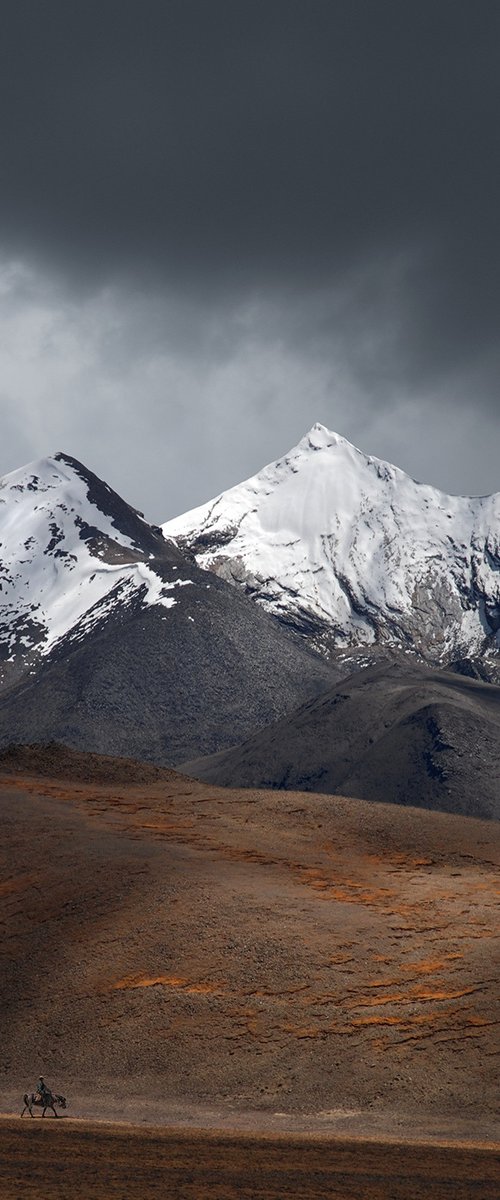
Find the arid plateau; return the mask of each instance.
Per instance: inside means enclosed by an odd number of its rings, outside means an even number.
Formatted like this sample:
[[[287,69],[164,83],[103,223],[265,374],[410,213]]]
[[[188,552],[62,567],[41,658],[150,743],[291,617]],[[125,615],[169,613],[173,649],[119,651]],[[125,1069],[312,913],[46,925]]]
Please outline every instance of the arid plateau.
[[[51,747],[4,753],[2,764],[2,1110],[14,1115],[41,1070],[51,1086],[69,1096],[68,1120],[50,1126],[66,1130],[65,1141],[40,1143],[37,1122],[0,1123],[5,1171],[1,1195],[35,1194],[42,1158],[53,1195],[61,1195],[51,1155],[81,1162],[85,1195],[141,1195],[102,1172],[93,1181],[83,1148],[93,1120],[144,1125],[171,1129],[190,1129],[193,1139],[208,1139],[195,1175],[179,1175],[172,1196],[386,1196],[366,1181],[364,1191],[333,1189],[334,1175],[290,1176],[293,1138],[328,1155],[354,1138],[380,1139],[424,1139],[427,1169],[440,1140],[457,1146],[448,1163],[455,1191],[418,1191],[405,1153],[402,1180],[391,1196],[493,1196],[498,1018],[498,905],[499,823],[321,795],[217,789],[163,769]],[[461,1170],[460,1141],[490,1147],[473,1192],[452,1172]],[[240,1147],[240,1182],[223,1183],[213,1141],[218,1130]],[[275,1167],[266,1160],[270,1147],[250,1152],[248,1138],[263,1136],[277,1138]],[[113,1130],[104,1124],[91,1140],[97,1162]],[[270,1179],[260,1191],[251,1169],[261,1154]],[[186,1148],[182,1133],[167,1154],[170,1165]],[[382,1169],[397,1173],[391,1153]],[[74,1152],[67,1140],[75,1128]]]
[[[382,1119],[444,1135],[464,1127],[493,1136],[498,1035],[498,823],[311,794],[220,790],[161,769],[67,751],[24,749],[3,759],[2,928],[3,1096],[16,1109],[21,1085],[29,1086],[39,1069],[71,1097],[73,1115],[145,1116],[163,1121],[171,1104],[215,1105],[229,1111],[304,1114],[376,1126]]]

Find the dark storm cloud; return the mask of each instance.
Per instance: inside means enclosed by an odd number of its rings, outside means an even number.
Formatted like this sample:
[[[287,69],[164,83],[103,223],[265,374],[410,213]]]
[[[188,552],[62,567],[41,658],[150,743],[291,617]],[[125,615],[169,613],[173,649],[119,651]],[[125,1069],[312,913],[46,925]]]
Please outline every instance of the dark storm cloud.
[[[206,498],[285,450],[317,418],[382,456],[450,488],[480,490],[488,447],[477,443],[468,477],[476,415],[471,425],[467,408],[498,420],[500,238],[499,95],[500,7],[496,0],[299,0],[5,0],[0,31],[0,251],[9,265],[2,300],[1,395],[14,448],[30,437],[34,454],[56,448],[64,434],[66,448],[109,476],[105,430],[116,451],[117,485],[127,492],[127,473],[144,421],[144,476],[153,443],[176,427],[179,446],[168,458],[174,495],[162,514],[165,483],[160,467],[151,498],[157,518]],[[211,451],[195,468],[196,495],[183,457],[194,444],[200,415],[205,425],[198,452]],[[454,421],[455,478],[440,473],[438,459]],[[435,444],[417,462],[407,450],[431,426]],[[488,486],[499,486],[492,448]],[[229,451],[234,477],[220,472]],[[24,424],[15,424],[22,397]],[[268,440],[258,440],[265,421]]]
[[[500,9],[496,1],[420,3],[329,0],[184,0],[167,2],[16,0],[3,7],[0,68],[3,172],[0,215],[5,241],[56,261],[76,278],[144,272],[212,294],[213,289],[314,287],[340,279],[368,259],[390,257],[410,250],[418,261],[409,279],[414,338],[406,348],[410,372],[477,354],[495,338],[498,327],[498,150]]]

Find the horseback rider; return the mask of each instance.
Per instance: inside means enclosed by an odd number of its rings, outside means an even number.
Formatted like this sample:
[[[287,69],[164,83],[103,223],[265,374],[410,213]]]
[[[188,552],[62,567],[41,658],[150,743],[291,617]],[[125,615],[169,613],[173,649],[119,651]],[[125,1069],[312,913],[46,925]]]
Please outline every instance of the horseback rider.
[[[40,1076],[37,1087],[36,1093],[39,1097],[41,1101],[48,1101],[51,1097],[51,1093],[50,1089],[46,1087],[44,1080],[42,1076]]]

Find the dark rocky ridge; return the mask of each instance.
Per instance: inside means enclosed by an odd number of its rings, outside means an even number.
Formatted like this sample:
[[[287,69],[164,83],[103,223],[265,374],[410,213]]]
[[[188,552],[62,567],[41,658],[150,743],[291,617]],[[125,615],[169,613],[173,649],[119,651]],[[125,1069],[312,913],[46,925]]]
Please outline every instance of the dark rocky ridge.
[[[109,517],[118,534],[132,541],[138,553],[138,561],[147,559],[151,556],[157,559],[180,563],[185,560],[186,555],[181,553],[172,540],[164,537],[160,527],[149,524],[141,513],[127,502],[104,481],[76,459],[64,452],[59,452],[54,455],[55,461],[65,463],[86,484],[88,501],[97,508],[102,515]],[[102,539],[102,533],[98,528],[94,528],[77,518],[81,538],[89,544],[92,551],[98,553]],[[131,561],[130,551],[126,549],[127,561]],[[118,550],[123,549],[117,541]]]
[[[0,777],[18,776],[68,780],[90,784],[143,786],[180,779],[178,773],[136,760],[96,754],[79,752],[55,742],[50,742],[44,745],[9,745],[0,751]]]
[[[181,568],[154,563],[156,573],[187,585],[174,588],[175,607],[144,606],[141,593],[122,601],[118,595],[110,611],[97,609],[69,634],[39,666],[4,695],[0,708],[0,744],[58,741],[78,749],[137,758],[169,766],[185,758],[213,752],[241,740],[304,701],[325,691],[335,677],[326,662],[284,632],[278,623],[225,582],[184,560]]]
[[[326,694],[249,739],[242,745],[202,761],[185,762],[180,769],[201,780],[231,787],[268,787],[347,795],[367,800],[430,808],[484,818],[500,818],[500,687],[451,673],[428,670],[404,663],[367,669],[340,682]]]

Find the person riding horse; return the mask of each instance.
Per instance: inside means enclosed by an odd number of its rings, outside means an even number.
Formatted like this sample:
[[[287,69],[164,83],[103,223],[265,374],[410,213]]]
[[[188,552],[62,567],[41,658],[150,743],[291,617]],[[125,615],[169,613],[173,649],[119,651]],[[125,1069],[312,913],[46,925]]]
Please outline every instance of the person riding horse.
[[[53,1093],[51,1089],[47,1087],[42,1076],[38,1080],[37,1088],[31,1094],[25,1093],[23,1097],[24,1101],[24,1107],[21,1113],[22,1117],[27,1110],[32,1118],[34,1116],[33,1106],[41,1107],[43,1109],[42,1116],[45,1116],[47,1109],[51,1109],[55,1117],[57,1117],[56,1106],[66,1109],[67,1105],[66,1097],[57,1093]]]
[[[45,1084],[44,1080],[42,1076],[40,1076],[37,1087],[35,1090],[35,1094],[38,1096],[41,1101],[45,1101],[49,1102],[52,1094],[49,1088]]]

